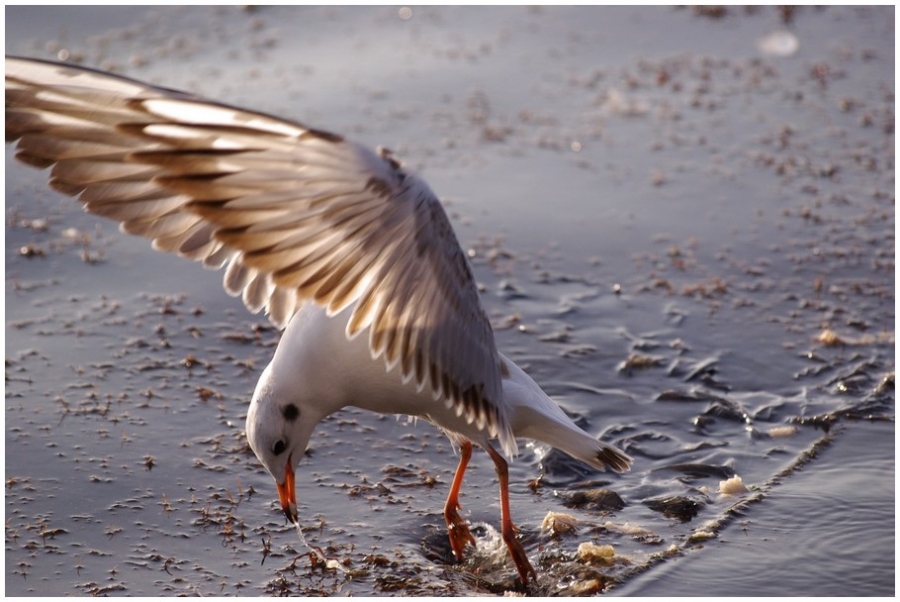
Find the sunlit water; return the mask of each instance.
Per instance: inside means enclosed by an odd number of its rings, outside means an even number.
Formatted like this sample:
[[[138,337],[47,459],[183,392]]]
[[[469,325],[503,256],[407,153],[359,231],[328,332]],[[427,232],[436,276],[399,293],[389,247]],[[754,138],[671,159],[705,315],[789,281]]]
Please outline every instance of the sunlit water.
[[[596,473],[540,447],[526,447],[511,468],[513,514],[540,577],[529,592],[712,595],[889,595],[894,593],[894,152],[893,9],[729,9],[722,15],[672,9],[416,9],[404,20],[396,9],[7,9],[7,52],[49,58],[63,50],[91,65],[283,115],[393,149],[446,200],[460,240],[470,254],[500,346],[590,431],[620,446],[637,460],[631,474]],[[452,562],[440,512],[456,464],[448,441],[433,427],[348,409],[320,425],[298,477],[298,507],[306,539],[345,570],[323,568],[280,515],[273,484],[247,448],[242,430],[246,403],[279,335],[221,291],[220,275],[159,253],[79,211],[77,203],[47,191],[44,174],[16,165],[7,152],[6,253],[6,594],[498,594],[514,586],[515,573],[495,532],[500,514],[493,468],[484,453],[475,456],[461,498],[479,544],[462,566]],[[626,506],[604,511],[566,505],[574,493],[603,487],[617,492]],[[782,29],[793,32],[800,45],[791,57],[763,54],[758,41]],[[551,510],[575,517],[576,532],[551,536],[538,528]],[[614,545],[613,563],[581,561],[576,550],[584,542]],[[738,474],[749,491],[722,496],[718,483]]]

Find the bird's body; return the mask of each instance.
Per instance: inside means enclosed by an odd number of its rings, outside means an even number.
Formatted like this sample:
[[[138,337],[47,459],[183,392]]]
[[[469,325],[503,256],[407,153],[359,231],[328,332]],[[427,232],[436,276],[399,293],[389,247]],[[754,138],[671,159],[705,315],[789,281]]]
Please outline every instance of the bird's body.
[[[348,341],[344,331],[350,310],[329,318],[322,307],[308,303],[302,307],[288,325],[272,360],[260,378],[248,416],[248,424],[256,421],[262,424],[271,420],[265,412],[281,413],[276,403],[262,404],[263,399],[277,399],[282,404],[295,403],[310,428],[327,416],[348,406],[376,412],[406,415],[424,419],[444,430],[452,437],[463,437],[479,444],[491,440],[485,431],[470,423],[440,400],[436,400],[429,389],[419,389],[412,380],[404,383],[397,371],[387,371],[383,362],[372,359],[366,338],[358,337]],[[615,462],[617,450],[583,432],[540,388],[525,372],[501,353],[502,407],[515,437],[534,439],[555,447],[599,469]],[[260,432],[261,428],[248,428],[248,433]],[[261,447],[265,444],[260,441],[253,444]]]
[[[286,517],[297,522],[294,473],[317,423],[345,406],[424,418],[444,430],[460,450],[460,462],[444,510],[454,554],[461,559],[466,543],[475,543],[459,513],[458,495],[473,443],[485,449],[497,467],[500,483],[502,534],[523,582],[535,575],[510,518],[506,460],[491,446],[495,439],[509,458],[517,454],[516,436],[541,440],[599,469],[628,470],[630,457],[581,431],[520,367],[499,353],[468,264],[440,202],[424,181],[407,171],[386,151],[374,152],[336,135],[283,119],[212,102],[187,94],[84,68],[28,59],[6,58],[6,135],[16,143],[18,159],[37,167],[51,167],[50,184],[59,191],[78,197],[87,211],[119,221],[124,231],[152,239],[154,247],[225,270],[224,287],[253,311],[265,310],[274,324],[286,328],[273,359],[260,378],[247,415],[247,440],[275,481]]]

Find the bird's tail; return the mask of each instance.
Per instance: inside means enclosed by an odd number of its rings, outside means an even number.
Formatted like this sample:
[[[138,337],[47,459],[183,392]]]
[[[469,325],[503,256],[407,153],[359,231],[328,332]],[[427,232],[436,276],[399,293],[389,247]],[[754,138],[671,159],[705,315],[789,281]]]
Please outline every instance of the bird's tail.
[[[566,417],[568,424],[545,419],[538,432],[524,434],[524,436],[538,440],[560,450],[577,459],[599,470],[611,470],[618,473],[629,471],[633,458],[611,445],[592,437],[583,431]]]
[[[504,401],[508,403],[512,417],[510,421],[515,436],[534,439],[550,445],[591,466],[600,470],[610,469],[618,473],[629,471],[632,460],[628,455],[614,447],[591,436],[578,427],[562,410],[555,402],[551,400],[529,376],[511,361],[504,357],[505,367],[508,373],[503,382]]]

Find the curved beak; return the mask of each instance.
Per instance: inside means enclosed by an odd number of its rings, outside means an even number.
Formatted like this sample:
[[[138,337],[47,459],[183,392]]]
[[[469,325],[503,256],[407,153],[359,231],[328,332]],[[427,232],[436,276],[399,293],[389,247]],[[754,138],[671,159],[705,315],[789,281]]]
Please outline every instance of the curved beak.
[[[282,509],[289,522],[298,523],[298,517],[296,503],[295,482],[290,454],[287,461],[285,481],[282,483],[276,483],[276,485]]]

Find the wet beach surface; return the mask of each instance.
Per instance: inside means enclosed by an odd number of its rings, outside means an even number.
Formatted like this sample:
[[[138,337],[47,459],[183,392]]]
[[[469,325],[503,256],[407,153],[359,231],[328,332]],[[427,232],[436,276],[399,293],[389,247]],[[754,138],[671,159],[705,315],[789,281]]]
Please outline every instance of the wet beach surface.
[[[528,372],[589,432],[614,443],[636,459],[630,474],[596,473],[558,453],[530,444],[510,467],[512,513],[539,577],[530,594],[739,595],[894,595],[895,432],[894,8],[757,9],[589,8],[336,8],[184,9],[7,7],[7,54],[67,59],[285,117],[390,149],[427,180],[445,204],[475,270],[500,348]],[[274,485],[245,444],[243,422],[253,386],[274,350],[279,333],[221,290],[221,274],[150,250],[148,242],[118,234],[116,225],[82,214],[77,202],[48,190],[45,174],[17,164],[6,149],[6,593],[10,595],[500,594],[517,588],[499,533],[497,481],[487,454],[475,453],[460,499],[479,543],[463,565],[452,562],[441,512],[457,461],[447,439],[432,426],[348,409],[320,424],[297,476],[299,514],[306,538],[344,569],[327,569],[315,561],[279,512]]]

